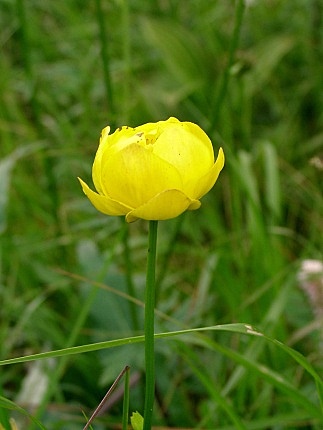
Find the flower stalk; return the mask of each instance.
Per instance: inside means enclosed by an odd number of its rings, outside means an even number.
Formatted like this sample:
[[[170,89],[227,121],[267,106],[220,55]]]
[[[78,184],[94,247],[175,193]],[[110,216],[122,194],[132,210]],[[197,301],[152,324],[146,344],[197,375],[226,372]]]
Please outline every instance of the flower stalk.
[[[153,408],[155,392],[155,363],[154,340],[154,319],[155,297],[155,287],[156,283],[155,279],[156,261],[157,233],[158,221],[152,220],[149,224],[148,255],[147,260],[146,287],[145,296],[145,323],[144,327],[145,339],[145,391],[144,420],[144,425],[143,430],[151,430]]]
[[[78,178],[84,192],[95,208],[106,215],[115,216],[125,216],[126,222],[130,223],[140,219],[149,221],[149,231],[145,299],[145,321],[144,325],[145,345],[145,393],[143,430],[151,430],[155,390],[154,314],[156,299],[156,256],[158,220],[165,220],[177,217],[188,210],[197,210],[201,205],[200,199],[212,189],[225,163],[224,151],[220,148],[216,159],[211,140],[199,126],[190,122],[182,122],[171,116],[165,121],[144,124],[134,128],[127,126],[118,127],[111,135],[109,125],[102,130],[99,145],[92,168],[92,176],[95,192],[83,180]],[[128,244],[125,237],[125,259],[128,275],[130,275],[130,263]],[[137,315],[133,306],[131,310],[135,329],[137,325]],[[134,296],[133,287],[129,276],[129,294]],[[135,427],[141,430],[141,424]],[[102,4],[97,0],[97,5]]]

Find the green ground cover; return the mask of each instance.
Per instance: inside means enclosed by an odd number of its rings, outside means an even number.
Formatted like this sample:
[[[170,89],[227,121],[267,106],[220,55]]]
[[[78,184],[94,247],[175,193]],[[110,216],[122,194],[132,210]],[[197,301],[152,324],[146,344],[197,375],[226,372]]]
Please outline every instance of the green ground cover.
[[[141,221],[128,225],[121,219],[102,215],[93,208],[80,189],[77,175],[91,184],[91,167],[102,127],[133,126],[174,116],[199,124],[211,137],[216,151],[222,145],[226,155],[226,166],[213,190],[205,197],[199,210],[159,224],[156,332],[163,333],[190,328],[245,323],[303,355],[292,356],[281,345],[245,333],[245,326],[233,326],[233,331],[215,329],[156,340],[157,385],[154,423],[162,428],[235,429],[320,429],[322,424],[322,383],[317,375],[323,370],[322,287],[313,303],[298,277],[304,259],[322,260],[323,203],[322,190],[323,151],[322,4],[319,0],[194,1],[166,0],[97,0],[93,1],[1,0],[0,11],[0,360],[112,340],[130,339],[143,333],[143,305],[148,223]],[[84,353],[51,354],[50,358],[0,366],[0,423],[8,430],[10,417],[14,417],[20,429],[42,428],[25,417],[18,405],[33,415],[47,429],[81,430],[89,416],[125,365],[131,366],[130,410],[143,410],[143,343],[131,343]],[[105,413],[94,422],[93,429],[121,428],[122,398],[109,401]],[[308,282],[319,291],[319,278]]]

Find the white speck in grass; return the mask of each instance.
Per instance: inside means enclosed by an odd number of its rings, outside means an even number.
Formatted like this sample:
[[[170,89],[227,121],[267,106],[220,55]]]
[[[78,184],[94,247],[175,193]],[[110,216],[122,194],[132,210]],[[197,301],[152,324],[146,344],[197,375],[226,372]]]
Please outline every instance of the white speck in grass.
[[[245,324],[245,328],[247,329],[247,334],[252,334],[258,336],[263,336],[263,334],[255,330],[251,325]]]

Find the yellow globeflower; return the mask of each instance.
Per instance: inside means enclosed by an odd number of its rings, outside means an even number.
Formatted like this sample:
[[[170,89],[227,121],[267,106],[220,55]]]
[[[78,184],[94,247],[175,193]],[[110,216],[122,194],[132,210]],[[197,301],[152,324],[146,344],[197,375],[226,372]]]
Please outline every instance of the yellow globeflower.
[[[92,191],[85,182],[79,178],[84,192],[96,209],[108,215],[120,216],[125,214],[127,222],[132,222],[138,219],[153,220],[163,220],[173,218],[188,210],[194,210],[199,208],[201,204],[199,200],[204,195],[213,187],[224,164],[224,155],[221,147],[215,162],[212,142],[200,127],[193,123],[187,122],[182,122],[172,117],[167,120],[154,123],[149,123],[133,128],[125,126],[119,128],[110,136],[110,127],[104,128],[101,135],[99,147],[96,154],[92,170],[93,181],[97,192]]]

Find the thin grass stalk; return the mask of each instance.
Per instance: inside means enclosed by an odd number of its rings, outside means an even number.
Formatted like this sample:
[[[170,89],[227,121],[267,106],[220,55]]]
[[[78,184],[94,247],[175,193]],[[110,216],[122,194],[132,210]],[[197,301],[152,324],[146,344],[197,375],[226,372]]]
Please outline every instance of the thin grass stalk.
[[[10,428],[9,415],[9,410],[2,407],[0,407],[0,425],[1,423],[4,427],[5,428]],[[5,394],[3,391],[1,381],[0,384],[0,397],[4,396]]]
[[[21,36],[20,41],[25,73],[28,85],[31,90],[30,97],[30,103],[33,120],[36,126],[40,139],[46,139],[49,131],[45,131],[42,121],[41,114],[42,109],[41,102],[38,101],[37,94],[39,87],[37,76],[35,72],[35,67],[32,56],[33,51],[33,47],[30,41],[30,20],[27,14],[27,2],[24,0],[16,0],[16,7],[19,20]],[[48,155],[48,153],[40,153],[42,157],[43,170],[47,180],[47,194],[51,196],[50,203],[51,206],[49,210],[54,216],[55,233],[57,236],[64,235],[61,226],[59,209],[61,204],[58,186],[54,170],[55,168],[53,158]],[[61,250],[62,258],[67,262],[67,256],[64,246]]]
[[[128,124],[129,120],[129,104],[131,64],[130,37],[130,25],[129,2],[128,0],[122,0],[121,5],[121,15],[122,37],[122,47],[123,69],[123,73],[121,93],[122,107],[121,115],[119,121],[123,124]],[[126,280],[128,291],[127,291],[130,296],[135,297],[135,287],[133,277],[133,268],[129,243],[129,228],[123,219],[124,224],[123,245],[123,250],[126,273]],[[130,301],[129,304],[133,328],[137,332],[139,329],[139,322],[137,308],[134,302]]]
[[[130,21],[129,0],[122,0],[121,5],[121,14],[122,36],[122,48],[123,68],[122,91],[122,110],[121,117],[123,124],[128,124],[129,120],[130,97],[131,77],[131,58],[130,25]]]
[[[155,393],[155,363],[154,340],[154,318],[155,296],[155,288],[156,284],[155,279],[156,255],[157,241],[157,233],[158,221],[149,221],[149,231],[148,254],[146,280],[145,305],[145,370],[146,374],[144,415],[144,423],[143,430],[151,430],[153,408]]]
[[[90,428],[91,424],[93,421],[98,415],[102,409],[109,399],[119,382],[125,373],[127,375],[129,370],[129,366],[125,366],[124,368],[119,374],[97,407],[84,427],[83,430],[88,430],[86,429]],[[129,390],[129,376],[128,378],[128,392]]]
[[[124,389],[123,407],[122,426],[122,430],[128,430],[129,410],[129,402],[130,394],[129,396],[130,388],[130,368],[128,367],[127,366],[125,374]]]
[[[208,369],[204,370],[203,365],[201,362],[200,357],[194,352],[192,348],[187,346],[183,341],[180,346],[181,354],[183,358],[188,364],[193,372],[197,377],[200,383],[202,384],[213,400],[225,413],[232,422],[236,430],[247,430],[247,428],[243,422],[238,415],[230,401],[225,397],[217,383],[210,378],[210,373]]]
[[[211,106],[210,119],[210,130],[212,131],[219,119],[219,115],[227,92],[229,82],[230,74],[230,70],[233,64],[235,53],[238,47],[239,39],[245,7],[245,0],[237,0],[235,9],[235,13],[234,28],[232,37],[229,48],[229,53],[227,65],[224,71],[217,97],[214,98],[214,102]]]
[[[103,69],[103,74],[106,96],[107,101],[108,105],[108,110],[110,114],[110,125],[113,129],[115,126],[115,120],[116,115],[114,103],[113,88],[111,76],[111,65],[108,46],[108,41],[106,25],[106,21],[102,4],[102,0],[96,0],[96,17],[99,29],[99,35],[101,47],[101,57]]]
[[[39,109],[35,95],[35,77],[33,64],[31,56],[32,52],[32,48],[30,43],[29,34],[28,20],[26,14],[26,8],[24,0],[16,0],[16,8],[20,26],[20,33],[21,55],[22,55],[25,73],[29,84],[32,88],[31,100],[31,104],[32,110],[36,120],[39,118]]]

